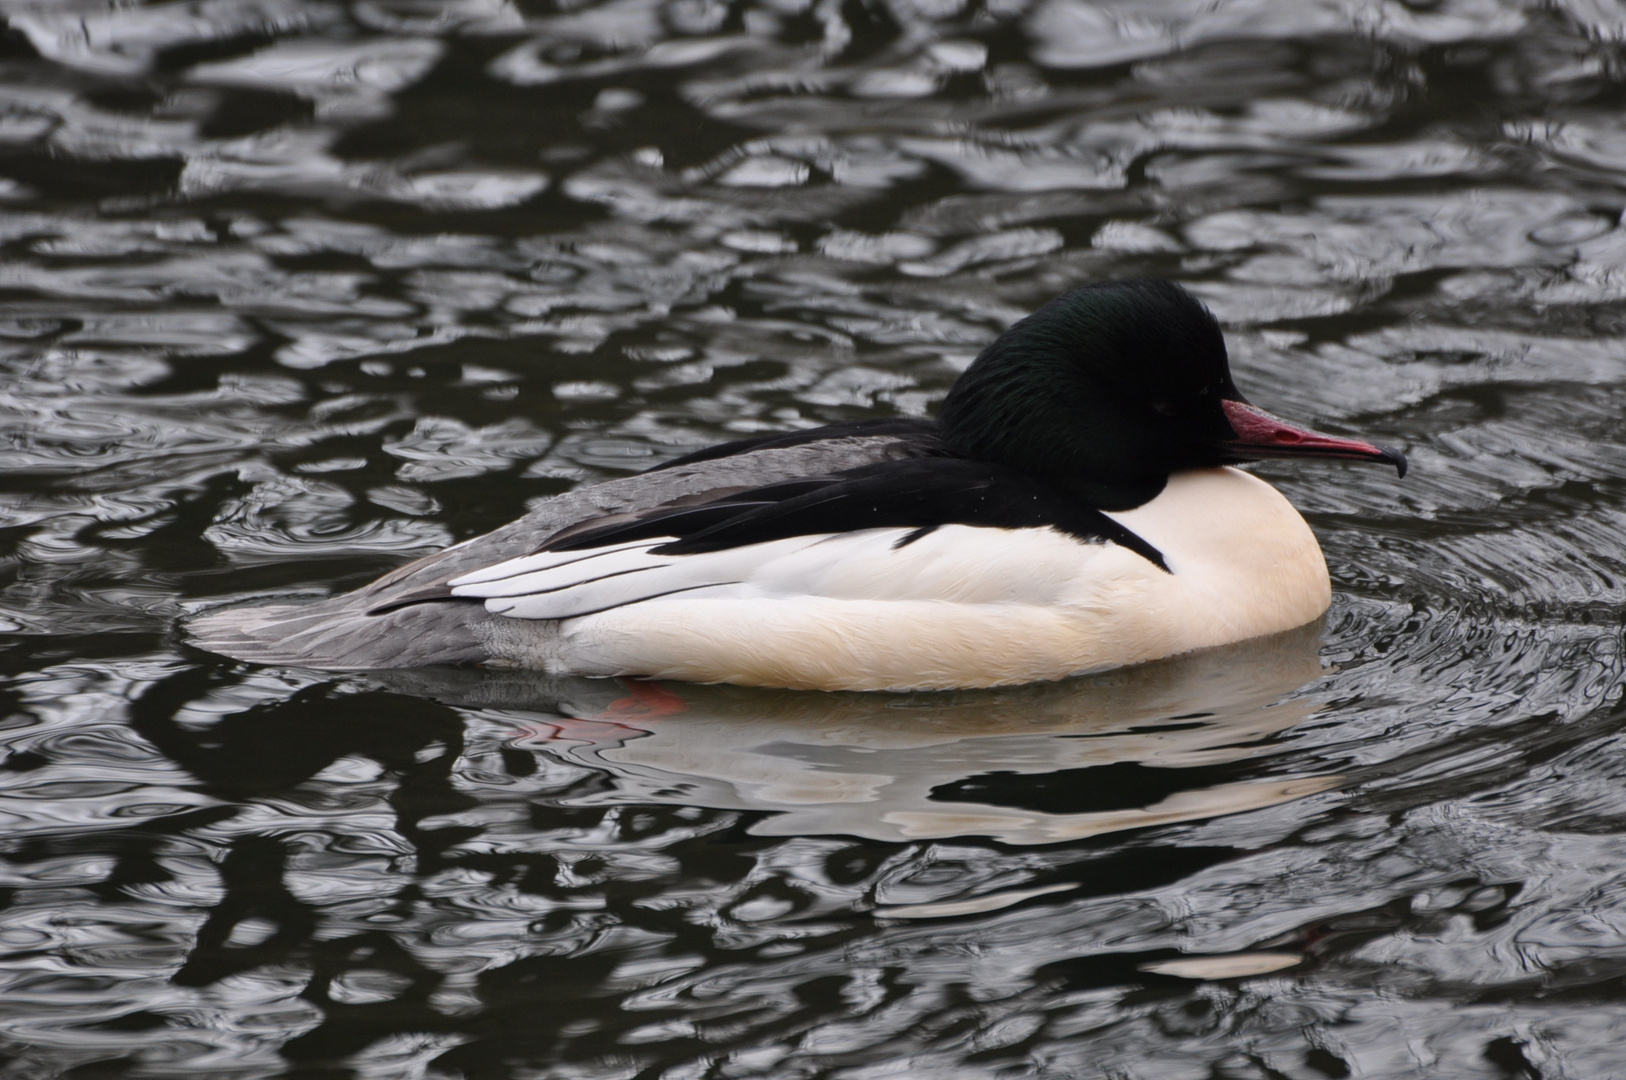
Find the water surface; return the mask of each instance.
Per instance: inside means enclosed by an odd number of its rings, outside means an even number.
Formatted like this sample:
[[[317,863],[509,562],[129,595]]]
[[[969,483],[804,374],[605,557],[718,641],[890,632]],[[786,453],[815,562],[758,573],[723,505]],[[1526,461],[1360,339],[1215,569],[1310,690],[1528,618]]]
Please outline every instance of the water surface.
[[[1612,1],[1088,0],[205,0],[196,3],[0,0],[0,621],[0,1051],[8,1077],[613,1078],[1598,1078],[1626,1076],[1626,827],[1621,606],[1626,599],[1626,9]],[[1244,392],[1280,414],[1407,448],[1410,477],[1330,463],[1259,466],[1306,514],[1325,546],[1338,597],[1323,624],[1264,642],[1057,685],[958,695],[823,695],[442,672],[369,676],[248,667],[186,649],[174,631],[185,612],[238,599],[324,595],[514,518],[539,499],[739,434],[930,411],[975,352],[1014,319],[1074,283],[1137,273],[1182,281],[1221,317]]]

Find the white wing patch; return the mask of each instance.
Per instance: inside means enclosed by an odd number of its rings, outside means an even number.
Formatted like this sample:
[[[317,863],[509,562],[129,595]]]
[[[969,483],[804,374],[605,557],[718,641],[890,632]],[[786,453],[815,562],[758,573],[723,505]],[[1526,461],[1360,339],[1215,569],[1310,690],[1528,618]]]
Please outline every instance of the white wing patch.
[[[643,540],[585,550],[546,552],[514,558],[463,575],[448,582],[454,589],[461,586],[483,584],[535,571],[545,570],[583,560],[597,558],[609,553],[636,548],[644,548],[673,538],[665,538],[661,540]],[[469,593],[468,595],[490,595],[482,593]]]
[[[861,600],[937,600],[961,603],[1054,603],[1079,571],[1079,559],[1103,545],[1082,543],[1048,529],[1013,530],[947,525],[908,544],[898,545],[915,530],[894,528],[794,537],[719,551],[684,555],[660,555],[652,550],[674,539],[663,537],[585,551],[552,552],[520,557],[450,580],[453,596],[483,599],[490,612],[522,619],[569,619],[683,593],[690,599],[785,599],[814,597]]]
[[[758,595],[754,579],[764,565],[787,557],[826,538],[817,534],[714,552],[677,556],[653,554],[651,549],[677,539],[662,537],[585,551],[546,553],[521,557],[450,581],[453,596],[484,599],[490,612],[522,619],[568,619],[678,594],[710,589],[709,595]]]

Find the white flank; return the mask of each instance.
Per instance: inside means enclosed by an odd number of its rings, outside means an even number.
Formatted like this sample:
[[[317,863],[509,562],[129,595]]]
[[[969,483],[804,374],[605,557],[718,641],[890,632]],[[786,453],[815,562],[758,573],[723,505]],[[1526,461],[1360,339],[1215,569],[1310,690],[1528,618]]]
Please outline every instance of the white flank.
[[[1177,473],[1160,496],[1137,510],[1111,515],[1163,552],[1172,574],[1118,544],[1083,543],[1051,529],[1000,529],[948,525],[900,548],[908,529],[884,529],[791,539],[686,557],[650,555],[659,540],[589,552],[558,553],[569,560],[545,566],[530,555],[453,581],[454,594],[487,598],[488,610],[514,617],[496,622],[488,646],[499,663],[573,674],[618,675],[817,689],[929,689],[1022,683],[1130,664],[1288,629],[1316,619],[1331,601],[1325,565],[1312,533],[1290,504],[1266,483],[1232,468]]]

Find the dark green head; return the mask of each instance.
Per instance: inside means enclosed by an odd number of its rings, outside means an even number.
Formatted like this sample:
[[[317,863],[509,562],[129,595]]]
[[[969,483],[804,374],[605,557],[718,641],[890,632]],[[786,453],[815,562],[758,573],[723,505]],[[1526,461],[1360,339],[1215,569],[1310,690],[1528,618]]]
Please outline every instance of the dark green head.
[[[1101,509],[1124,509],[1142,504],[1162,490],[1170,472],[1279,456],[1323,456],[1387,461],[1404,470],[1404,460],[1394,451],[1296,428],[1247,405],[1231,378],[1223,335],[1210,311],[1178,285],[1154,278],[1095,283],[1066,293],[1019,322],[989,345],[953,386],[940,412],[941,431],[954,448],[973,458],[1008,465],[1073,490]]]

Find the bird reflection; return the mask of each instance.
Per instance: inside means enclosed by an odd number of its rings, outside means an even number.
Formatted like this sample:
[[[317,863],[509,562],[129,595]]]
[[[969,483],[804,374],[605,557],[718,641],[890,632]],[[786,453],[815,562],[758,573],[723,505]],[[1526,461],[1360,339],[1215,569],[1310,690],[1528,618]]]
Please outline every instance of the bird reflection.
[[[456,712],[431,702],[328,682],[303,687],[284,698],[254,699],[242,709],[230,708],[243,677],[220,665],[184,668],[143,688],[129,703],[130,727],[197,779],[196,789],[222,800],[222,805],[166,819],[149,828],[143,844],[127,831],[117,838],[119,862],[105,887],[116,890],[171,877],[153,858],[166,836],[235,816],[241,805],[286,793],[347,755],[369,756],[398,779],[386,800],[395,812],[395,828],[427,871],[446,864],[446,851],[478,830],[462,827],[423,828],[423,818],[468,808],[475,800],[451,789],[449,775],[463,748],[463,724]],[[222,899],[210,909],[184,964],[172,976],[178,985],[202,986],[263,965],[310,958],[319,921],[311,905],[297,898],[284,882],[291,848],[284,837],[251,834],[234,836],[219,865]],[[183,723],[184,708],[201,705],[214,720],[205,725]],[[336,955],[352,941],[348,936],[321,944],[317,956]]]
[[[750,827],[757,835],[841,834],[890,841],[982,835],[1010,844],[1053,843],[1133,828],[1199,819],[1274,805],[1333,787],[1338,777],[1261,775],[1256,760],[1272,750],[1271,736],[1302,721],[1316,709],[1314,701],[1288,696],[1321,675],[1318,626],[1177,659],[1062,682],[996,690],[907,694],[819,693],[470,671],[391,672],[377,677],[390,688],[503,715],[515,724],[510,749],[545,752],[605,773],[613,782],[575,805],[676,804],[771,812]]]
[[[142,688],[130,701],[130,725],[224,804],[204,811],[226,819],[249,804],[287,801],[344,757],[372,758],[394,782],[381,797],[395,811],[393,828],[413,853],[411,872],[379,880],[381,907],[363,923],[291,886],[289,870],[305,853],[298,837],[227,831],[218,867],[221,898],[209,908],[173,979],[181,986],[212,986],[254,969],[309,968],[313,976],[298,996],[322,1014],[319,1023],[281,1048],[288,1060],[307,1064],[343,1060],[399,1026],[461,1039],[440,1064],[472,1072],[482,1061],[605,1054],[629,1031],[665,1015],[616,1005],[622,951],[588,948],[607,926],[629,928],[706,952],[718,945],[683,906],[644,903],[663,883],[618,881],[612,890],[561,875],[555,849],[578,844],[577,817],[600,819],[622,806],[740,809],[749,831],[764,836],[831,834],[862,837],[821,866],[820,877],[866,894],[891,846],[925,838],[984,837],[1012,844],[1052,843],[1269,806],[1333,786],[1336,776],[1293,774],[1266,759],[1282,745],[1277,736],[1315,711],[1314,695],[1297,693],[1322,675],[1317,627],[1290,634],[1093,677],[1014,689],[918,694],[809,693],[468,671],[414,671],[298,684],[271,698],[251,676],[219,665],[182,668]],[[903,903],[855,900],[854,919],[961,919],[1007,908],[1159,887],[1236,856],[1234,847],[1155,843],[1128,847],[1085,843],[1054,865],[919,892]],[[490,889],[538,894],[559,906],[527,929],[545,949],[490,967],[467,989],[480,1008],[448,1014],[436,1002],[446,977],[410,945],[430,906],[420,883],[447,870],[490,875]],[[511,730],[497,754],[511,776],[536,775],[549,758],[590,768],[593,777],[540,800],[538,824],[516,849],[467,843],[483,826],[435,820],[480,802],[480,790],[456,782],[469,709]],[[718,837],[666,846],[689,876],[720,873]],[[132,843],[109,887],[126,887],[144,867],[159,872],[157,833]],[[1130,965],[1105,971],[1066,969],[1065,979],[1145,980],[1145,973]],[[770,883],[798,922],[794,881]],[[858,925],[854,920],[832,930],[833,949]]]

